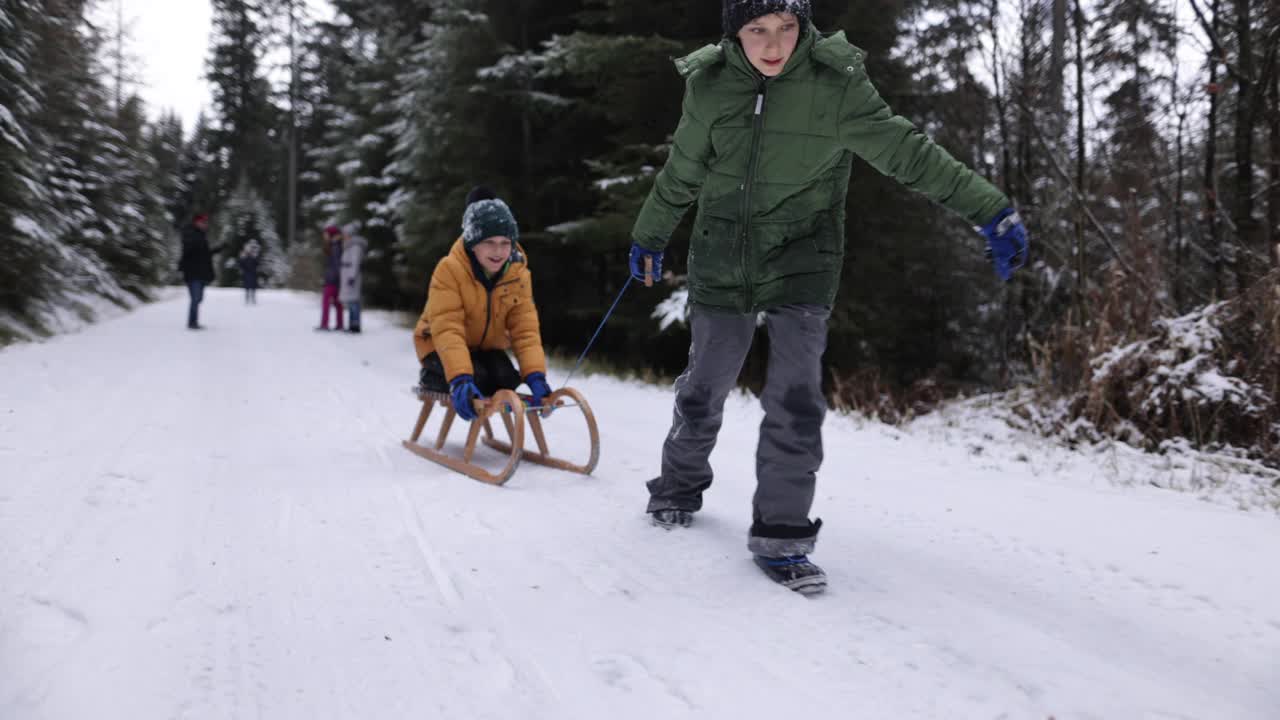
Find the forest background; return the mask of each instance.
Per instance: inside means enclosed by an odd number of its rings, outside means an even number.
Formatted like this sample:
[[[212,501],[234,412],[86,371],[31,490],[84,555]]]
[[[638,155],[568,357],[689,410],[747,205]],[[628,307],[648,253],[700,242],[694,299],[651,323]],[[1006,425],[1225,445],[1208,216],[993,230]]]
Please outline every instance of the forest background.
[[[128,307],[176,280],[177,231],[195,211],[210,212],[222,286],[240,283],[235,257],[250,238],[263,244],[266,284],[317,290],[320,276],[319,230],[327,224],[358,221],[371,246],[364,270],[365,305],[415,313],[422,307],[431,270],[457,236],[464,195],[477,183],[492,185],[514,210],[532,261],[545,345],[563,357],[576,357],[625,281],[629,229],[668,148],[683,89],[670,60],[720,37],[720,3],[658,0],[334,0],[332,18],[316,19],[301,0],[212,0],[214,28],[205,66],[213,108],[187,132],[172,113],[152,118],[138,93],[127,22],[89,0],[0,0],[0,344],[48,331],[51,317],[102,298]],[[1037,410],[1025,412],[1061,429],[1083,418],[1092,432],[1132,437],[1154,448],[1173,438],[1236,445],[1280,467],[1277,262],[1280,257],[1280,4],[1255,0],[853,0],[813,0],[819,30],[841,30],[866,53],[869,74],[892,107],[1012,197],[1031,231],[1032,261],[1006,285],[996,279],[973,227],[856,161],[849,192],[846,259],[824,364],[831,402],[893,420],[959,393],[1032,387]],[[671,240],[663,288],[631,291],[590,353],[594,366],[659,379],[681,372],[689,345],[682,315],[688,221]],[[762,334],[742,375],[748,388],[762,383],[768,339]],[[1205,388],[1205,362],[1227,387]]]

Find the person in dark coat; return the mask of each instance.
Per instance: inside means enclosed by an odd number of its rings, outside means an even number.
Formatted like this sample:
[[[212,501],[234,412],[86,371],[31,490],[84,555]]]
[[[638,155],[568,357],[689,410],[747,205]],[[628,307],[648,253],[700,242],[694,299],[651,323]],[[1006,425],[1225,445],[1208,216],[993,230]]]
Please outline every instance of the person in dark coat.
[[[212,256],[215,250],[211,249],[207,238],[208,214],[199,213],[193,216],[192,222],[182,232],[182,253],[178,268],[189,290],[190,300],[187,325],[188,329],[197,330],[202,328],[198,321],[199,306],[202,301],[205,286],[212,282],[215,276],[213,267]]]
[[[256,290],[258,286],[258,269],[261,251],[260,244],[255,240],[250,240],[243,249],[239,259],[246,304],[256,304]]]

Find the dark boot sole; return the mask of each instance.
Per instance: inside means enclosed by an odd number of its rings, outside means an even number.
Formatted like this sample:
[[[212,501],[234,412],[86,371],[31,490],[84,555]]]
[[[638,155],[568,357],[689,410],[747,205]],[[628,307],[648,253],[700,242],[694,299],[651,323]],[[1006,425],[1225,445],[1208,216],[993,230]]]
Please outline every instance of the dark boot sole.
[[[677,528],[686,528],[691,526],[693,522],[693,517],[691,513],[678,515],[676,520],[670,521],[661,520],[656,513],[650,513],[650,523],[655,526],[667,530],[671,530]]]
[[[753,561],[771,581],[798,593],[806,595],[818,594],[826,590],[827,580],[825,573],[821,571],[808,575],[789,579],[776,568],[771,567],[764,559],[757,557]]]
[[[820,594],[826,590],[827,583],[825,578],[817,579],[810,578],[790,585],[783,583],[783,586],[803,595],[809,595]]]

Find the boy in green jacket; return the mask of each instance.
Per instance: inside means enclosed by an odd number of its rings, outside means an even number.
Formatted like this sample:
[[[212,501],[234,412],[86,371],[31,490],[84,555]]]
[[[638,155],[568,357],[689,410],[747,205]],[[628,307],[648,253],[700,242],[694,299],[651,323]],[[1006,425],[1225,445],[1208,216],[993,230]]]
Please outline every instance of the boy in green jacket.
[[[690,525],[713,478],[709,460],[722,421],[724,400],[735,384],[753,336],[757,314],[763,312],[771,343],[756,466],[757,483],[748,546],[760,568],[775,581],[805,594],[825,589],[825,573],[808,559],[822,522],[808,519],[822,455],[821,428],[826,409],[821,370],[829,314],[838,287],[844,249],[845,200],[854,156],[982,227],[998,274],[1005,280],[1026,260],[1026,231],[1007,197],[889,109],[866,75],[863,52],[846,41],[843,32],[822,37],[811,23],[810,0],[723,0],[724,38],[675,62],[687,82],[682,112],[668,159],[636,220],[630,257],[631,276],[644,280],[643,260],[653,259],[652,278],[660,278],[663,249],[689,206],[698,204],[687,264],[692,342],[687,369],[676,381],[673,423],[662,449],[661,475],[648,483],[652,522],[667,528]]]

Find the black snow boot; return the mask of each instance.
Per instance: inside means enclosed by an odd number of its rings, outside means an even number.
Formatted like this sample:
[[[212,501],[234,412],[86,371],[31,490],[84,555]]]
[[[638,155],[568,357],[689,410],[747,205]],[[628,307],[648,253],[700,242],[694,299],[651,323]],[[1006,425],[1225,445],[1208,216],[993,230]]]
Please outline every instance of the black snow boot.
[[[670,508],[656,510],[651,512],[651,521],[654,525],[668,530],[677,527],[688,527],[692,524],[693,518],[693,512],[687,510]]]
[[[756,555],[753,560],[764,572],[771,579],[787,588],[806,595],[819,593],[825,590],[827,581],[825,573],[821,568],[809,561],[806,555],[800,555],[781,557],[767,557]]]

